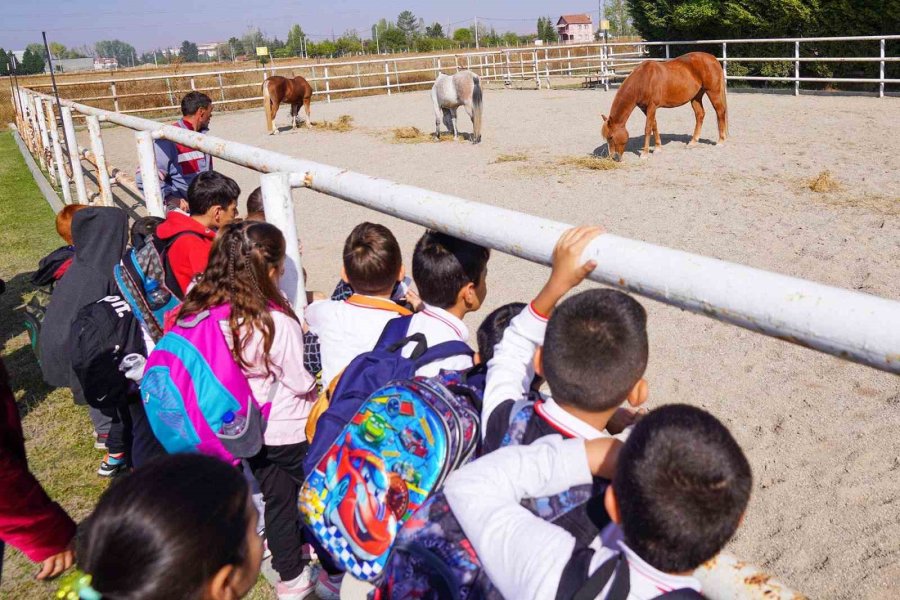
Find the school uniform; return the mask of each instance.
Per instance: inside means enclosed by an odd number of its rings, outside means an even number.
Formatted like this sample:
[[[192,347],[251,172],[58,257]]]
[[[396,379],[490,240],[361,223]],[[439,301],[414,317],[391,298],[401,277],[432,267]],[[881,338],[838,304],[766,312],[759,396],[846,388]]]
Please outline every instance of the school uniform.
[[[445,310],[425,303],[423,310],[412,316],[408,330],[408,335],[423,333],[429,347],[448,341],[460,341],[467,344],[469,336],[469,329],[462,320]],[[472,356],[467,355],[457,355],[425,365],[417,371],[415,375],[430,377],[436,376],[442,370],[466,370],[473,366]],[[414,349],[414,345],[409,345],[403,350],[403,355],[408,357]]]
[[[487,454],[502,446],[516,412],[523,409],[530,409],[519,444],[528,445],[543,437],[556,434],[568,439],[588,440],[613,437],[624,441],[627,437],[627,431],[614,437],[605,430],[599,430],[567,412],[549,395],[529,391],[534,375],[533,357],[538,347],[542,345],[548,319],[538,313],[530,305],[511,321],[500,342],[496,345],[493,358],[489,360],[482,414],[483,432],[482,454]],[[561,516],[554,522],[584,543],[589,543],[609,521],[602,498],[609,481],[602,478],[593,478],[592,497],[588,502]]]
[[[568,440],[555,435],[545,437],[530,445],[510,447],[483,457],[452,473],[445,484],[444,492],[451,508],[492,582],[504,597],[520,599],[542,599],[555,597],[565,570],[572,556],[581,549],[574,537],[564,529],[541,519],[520,505],[523,499],[553,495],[573,487],[590,483],[592,478],[582,440]],[[612,526],[591,542],[589,549],[593,551],[584,577],[595,572],[600,566],[622,554],[628,562],[630,581],[628,600],[648,600],[671,590],[690,589],[701,592],[700,582],[694,577],[672,575],[659,571],[644,561],[620,539],[618,527]],[[609,588],[609,583],[597,598],[604,598]]]
[[[318,336],[320,347],[322,370],[322,381],[326,388],[334,378],[339,375],[354,358],[373,349],[387,323],[398,316],[411,314],[408,310],[388,299],[358,294],[353,294],[344,300],[323,300],[312,303],[305,310],[304,317],[311,332]]]

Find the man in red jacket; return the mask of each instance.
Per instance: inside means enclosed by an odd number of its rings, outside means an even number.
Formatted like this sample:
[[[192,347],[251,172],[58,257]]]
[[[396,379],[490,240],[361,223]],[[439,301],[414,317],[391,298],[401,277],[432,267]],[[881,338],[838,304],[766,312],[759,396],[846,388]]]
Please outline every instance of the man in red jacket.
[[[183,297],[194,278],[205,270],[217,229],[230,223],[237,217],[237,201],[241,190],[235,181],[215,171],[202,172],[194,178],[188,189],[189,216],[180,211],[169,211],[165,221],[156,228],[156,236],[163,241],[172,240],[166,255],[168,266],[181,290],[173,290],[176,294],[180,292]]]
[[[71,546],[75,533],[76,525],[62,508],[47,496],[40,484],[28,470],[22,430],[17,406],[9,384],[9,377],[0,359],[0,574],[2,572],[3,542],[8,543],[19,549],[32,561],[43,564],[36,578],[43,579],[57,576],[73,564],[74,556]]]

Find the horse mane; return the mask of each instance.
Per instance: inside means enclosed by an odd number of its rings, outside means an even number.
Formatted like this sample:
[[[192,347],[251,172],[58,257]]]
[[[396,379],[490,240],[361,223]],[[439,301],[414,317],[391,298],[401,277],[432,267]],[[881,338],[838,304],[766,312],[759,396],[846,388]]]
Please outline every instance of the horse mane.
[[[620,86],[616,93],[610,109],[610,113],[608,118],[610,123],[620,123],[624,124],[628,119],[636,106],[637,87],[643,74],[642,66],[646,63],[643,63],[637,67],[628,75]]]

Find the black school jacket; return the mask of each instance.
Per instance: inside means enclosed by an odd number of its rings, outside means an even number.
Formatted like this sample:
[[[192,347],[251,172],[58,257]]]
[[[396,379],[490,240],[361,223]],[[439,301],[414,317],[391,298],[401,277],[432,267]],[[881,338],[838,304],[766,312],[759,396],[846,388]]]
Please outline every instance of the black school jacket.
[[[56,284],[40,331],[41,367],[44,380],[50,385],[60,387],[78,387],[68,352],[70,333],[75,316],[82,307],[118,292],[113,275],[113,268],[121,259],[126,248],[128,232],[128,220],[125,211],[115,207],[90,207],[75,213],[72,223],[72,237],[76,249],[73,264]]]

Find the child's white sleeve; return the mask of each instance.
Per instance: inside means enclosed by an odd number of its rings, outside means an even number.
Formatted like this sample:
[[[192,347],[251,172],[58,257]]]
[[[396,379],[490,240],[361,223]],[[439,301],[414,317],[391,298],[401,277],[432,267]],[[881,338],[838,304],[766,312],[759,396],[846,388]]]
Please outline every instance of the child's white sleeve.
[[[534,355],[537,348],[542,345],[547,323],[547,319],[537,314],[529,305],[511,321],[500,342],[495,346],[494,355],[488,363],[485,391],[482,408],[482,436],[486,431],[489,418],[498,405],[507,400],[519,400],[527,394],[534,376]]]
[[[530,445],[501,448],[467,465],[450,475],[444,490],[448,503],[481,561],[486,573],[504,597],[520,599],[542,599],[555,597],[564,568],[575,548],[575,538],[565,530],[541,519],[520,505],[522,498],[549,496],[592,481],[583,440],[565,440],[556,435],[545,437]]]

